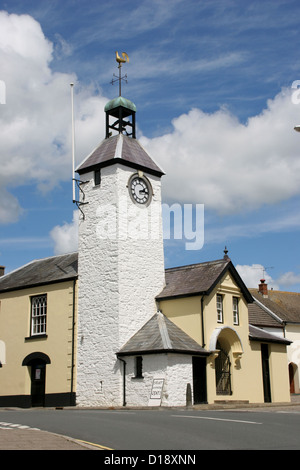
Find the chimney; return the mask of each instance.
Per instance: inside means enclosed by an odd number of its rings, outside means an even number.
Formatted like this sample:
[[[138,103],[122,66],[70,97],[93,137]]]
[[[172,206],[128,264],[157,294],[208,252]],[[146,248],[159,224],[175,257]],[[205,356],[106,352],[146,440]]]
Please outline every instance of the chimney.
[[[260,281],[261,283],[259,285],[259,291],[265,299],[266,298],[268,297],[268,288],[266,282],[265,284],[265,279],[261,279]]]
[[[5,273],[5,266],[0,266],[0,277],[4,275]]]

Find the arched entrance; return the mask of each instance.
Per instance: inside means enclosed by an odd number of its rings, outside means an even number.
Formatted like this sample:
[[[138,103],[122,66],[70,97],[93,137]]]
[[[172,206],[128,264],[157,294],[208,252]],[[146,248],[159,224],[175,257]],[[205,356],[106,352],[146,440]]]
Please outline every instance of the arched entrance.
[[[209,346],[211,352],[215,352],[215,358],[216,394],[219,395],[232,395],[231,370],[232,366],[230,356],[236,361],[235,365],[237,365],[243,352],[243,347],[239,336],[235,329],[227,326],[223,326],[214,330],[211,336]]]
[[[46,373],[46,364],[51,364],[50,358],[46,354],[38,352],[33,353],[25,357],[22,363],[23,366],[28,366],[30,371],[31,383],[31,407],[44,406],[45,404],[45,395]]]

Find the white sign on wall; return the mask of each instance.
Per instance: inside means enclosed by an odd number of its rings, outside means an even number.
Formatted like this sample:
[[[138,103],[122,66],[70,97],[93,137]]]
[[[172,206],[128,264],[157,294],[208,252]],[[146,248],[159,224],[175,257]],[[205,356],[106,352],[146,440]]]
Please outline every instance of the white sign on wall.
[[[150,397],[148,404],[148,406],[160,406],[161,403],[162,393],[164,383],[164,379],[160,379],[156,378],[158,379],[153,379],[153,382]]]

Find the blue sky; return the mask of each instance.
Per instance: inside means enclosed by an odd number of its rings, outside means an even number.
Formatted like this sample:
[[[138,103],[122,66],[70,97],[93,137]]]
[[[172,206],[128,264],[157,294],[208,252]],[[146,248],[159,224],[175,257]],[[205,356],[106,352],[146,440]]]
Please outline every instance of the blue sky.
[[[232,260],[249,287],[255,287],[264,273],[270,287],[300,292],[299,236],[300,232],[300,135],[292,129],[300,120],[300,107],[295,81],[300,79],[300,3],[296,1],[165,0],[89,1],[0,0],[0,80],[6,84],[6,104],[0,104],[0,194],[2,202],[0,209],[0,264],[5,265],[7,272],[35,259],[74,249],[76,237],[76,207],[72,202],[71,167],[70,82],[74,82],[76,145],[76,160],[79,164],[104,137],[104,105],[118,94],[118,87],[110,83],[117,70],[115,51],[127,51],[130,62],[123,67],[129,82],[123,85],[123,95],[137,105],[138,139],[167,172],[163,179],[164,203],[205,204],[204,245],[200,250],[185,250],[184,241],[165,240],[165,261],[167,267],[222,258],[225,244]]]

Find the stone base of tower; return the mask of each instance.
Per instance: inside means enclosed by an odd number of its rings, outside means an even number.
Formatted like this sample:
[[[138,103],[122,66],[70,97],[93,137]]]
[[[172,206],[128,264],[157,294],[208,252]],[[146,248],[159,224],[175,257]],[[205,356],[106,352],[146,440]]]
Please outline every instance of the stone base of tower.
[[[107,371],[107,375],[105,375],[103,369],[101,371],[97,370],[97,364],[86,366],[87,365],[78,366],[77,377],[76,404],[77,406],[86,407],[118,407],[123,406],[123,394],[122,389],[123,385],[122,364],[117,359],[111,369]]]

